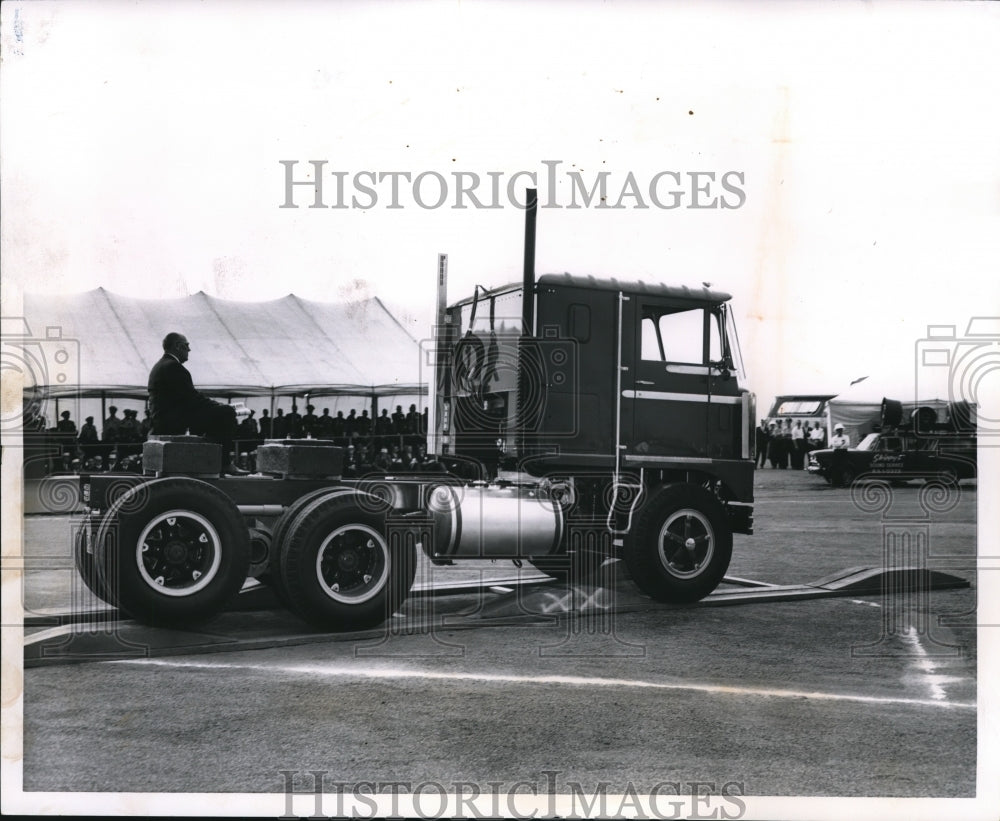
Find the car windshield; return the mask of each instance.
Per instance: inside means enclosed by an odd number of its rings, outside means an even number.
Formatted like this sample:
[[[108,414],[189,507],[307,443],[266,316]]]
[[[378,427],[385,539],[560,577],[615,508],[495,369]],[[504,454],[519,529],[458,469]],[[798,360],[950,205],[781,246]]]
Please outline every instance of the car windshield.
[[[875,433],[870,433],[858,444],[856,449],[865,451],[874,449],[874,447],[879,438],[879,434]]]
[[[796,414],[815,415],[820,408],[821,401],[805,401],[797,400],[795,401],[785,401],[781,403],[777,411],[777,415],[787,415]]]

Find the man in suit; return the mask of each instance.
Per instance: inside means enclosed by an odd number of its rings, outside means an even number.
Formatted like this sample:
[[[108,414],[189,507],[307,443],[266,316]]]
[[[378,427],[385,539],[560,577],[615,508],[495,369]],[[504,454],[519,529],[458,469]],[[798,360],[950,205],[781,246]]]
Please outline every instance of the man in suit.
[[[755,432],[755,450],[757,457],[757,467],[764,468],[766,463],[767,452],[770,436],[768,430],[766,419],[761,419],[759,424]]]
[[[337,416],[333,418],[331,425],[331,432],[334,439],[339,444],[346,444],[346,421],[343,415],[343,411],[338,411]]]
[[[272,438],[272,420],[269,414],[269,410],[265,408],[262,411],[262,416],[259,422],[259,435],[262,440],[266,440]]]
[[[314,414],[315,408],[311,403],[306,406],[306,414],[301,417],[300,425],[301,435],[305,438],[317,438],[318,434],[318,426],[319,418]]]
[[[142,438],[141,433],[141,425],[137,417],[137,411],[133,409],[127,409],[123,411],[124,417],[118,428],[118,443],[117,448],[119,461],[125,457],[140,454]]]
[[[392,434],[401,435],[406,433],[405,427],[406,423],[406,416],[402,411],[402,406],[397,404],[395,412],[391,415],[392,429]]]
[[[283,409],[278,407],[276,413],[272,420],[272,437],[279,440],[284,439],[288,436],[288,426]]]
[[[111,455],[117,444],[119,435],[119,431],[122,420],[117,414],[117,407],[112,405],[108,408],[109,412],[109,416],[103,421],[101,435],[102,446],[100,453],[102,464],[104,469],[110,469],[112,461]]]
[[[329,414],[329,408],[324,408],[320,417],[318,417],[317,426],[317,437],[325,439],[331,439],[333,435],[333,419]]]
[[[297,405],[293,400],[290,412],[285,417],[287,427],[286,432],[287,438],[303,438],[302,421],[302,416],[297,409]]]
[[[86,469],[86,462],[90,459],[99,454],[100,449],[97,429],[94,424],[94,416],[88,416],[81,427],[77,441],[81,453],[82,469]]]
[[[243,475],[247,473],[232,463],[230,455],[237,430],[236,411],[232,406],[216,402],[195,389],[191,375],[183,363],[187,361],[191,347],[184,334],[170,332],[162,342],[164,353],[151,370],[148,381],[149,405],[152,422],[152,434],[177,435],[189,432],[204,435],[222,446],[222,473],[232,475]]]

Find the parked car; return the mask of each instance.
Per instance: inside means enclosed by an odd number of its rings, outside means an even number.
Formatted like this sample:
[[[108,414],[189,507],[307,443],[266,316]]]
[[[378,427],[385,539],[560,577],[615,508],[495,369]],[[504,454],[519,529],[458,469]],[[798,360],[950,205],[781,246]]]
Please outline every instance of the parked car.
[[[916,434],[906,431],[894,431],[890,433],[870,433],[854,448],[838,450],[823,449],[810,452],[807,469],[810,473],[821,476],[834,486],[848,486],[857,479],[879,479],[901,484],[916,479],[943,479],[950,482],[977,478],[976,439],[974,435],[943,432],[939,435]]]

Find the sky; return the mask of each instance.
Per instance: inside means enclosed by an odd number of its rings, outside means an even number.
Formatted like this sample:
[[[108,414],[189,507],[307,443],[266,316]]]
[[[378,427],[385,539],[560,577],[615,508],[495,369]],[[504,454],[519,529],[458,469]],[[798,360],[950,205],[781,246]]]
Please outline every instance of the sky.
[[[589,3],[18,3],[3,6],[2,259],[8,306],[19,292],[77,291],[99,286],[136,297],[171,297],[199,291],[232,299],[264,300],[292,292],[316,300],[381,297],[419,338],[427,335],[433,314],[436,254],[449,254],[449,300],[521,278],[523,217],[505,189],[516,173],[533,171],[544,203],[571,204],[574,171],[589,190],[605,171],[610,207],[540,208],[536,269],[712,286],[732,294],[751,385],[765,407],[776,393],[841,391],[857,377],[912,367],[915,345],[930,324],[965,326],[972,315],[1000,315],[1000,149],[1000,60],[994,46],[1000,12],[993,4]],[[294,186],[292,208],[286,208],[286,160],[296,181],[310,181],[313,161],[323,161],[325,206],[336,202],[336,174],[345,182],[345,208],[313,208],[312,186]],[[395,209],[386,175],[373,202],[353,183],[358,172],[425,174],[416,192],[403,176]],[[490,173],[500,180],[499,208],[457,207],[455,172],[479,175],[479,201],[490,205]],[[530,179],[523,173],[513,180],[513,199],[521,199]],[[640,195],[619,197],[631,176]],[[439,176],[449,195],[437,208]]]

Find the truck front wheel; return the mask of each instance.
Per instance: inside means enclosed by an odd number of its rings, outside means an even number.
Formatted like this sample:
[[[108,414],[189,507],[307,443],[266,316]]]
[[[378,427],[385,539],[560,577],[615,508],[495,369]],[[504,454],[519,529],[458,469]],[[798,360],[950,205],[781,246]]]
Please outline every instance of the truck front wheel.
[[[281,551],[280,571],[290,607],[303,619],[321,629],[364,629],[379,625],[391,616],[404,601],[414,580],[416,569],[416,546],[404,538],[404,532],[387,534],[385,512],[358,500],[353,494],[333,493],[310,503],[289,526]]]
[[[729,565],[732,549],[732,536],[723,507],[713,495],[700,487],[676,484],[662,487],[655,491],[644,505],[624,545],[623,558],[639,589],[659,601],[683,603],[697,601],[712,592],[722,580]]]

